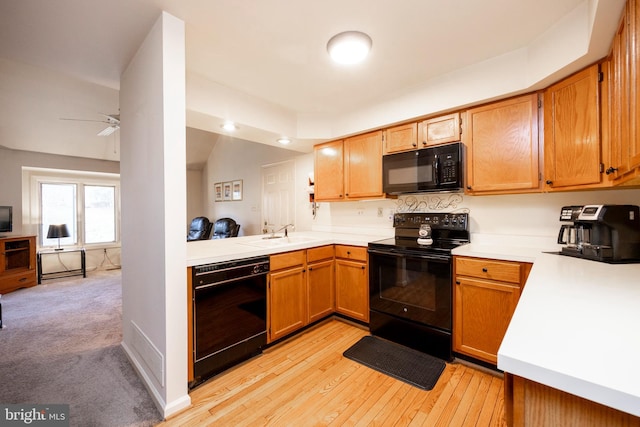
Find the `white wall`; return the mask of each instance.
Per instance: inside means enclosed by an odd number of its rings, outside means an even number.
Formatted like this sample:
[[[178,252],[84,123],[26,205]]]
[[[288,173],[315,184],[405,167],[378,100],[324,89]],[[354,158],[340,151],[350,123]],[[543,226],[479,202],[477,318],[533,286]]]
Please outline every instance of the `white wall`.
[[[232,218],[241,225],[240,235],[253,235],[261,233],[262,185],[261,175],[262,171],[261,166],[295,158],[300,154],[293,151],[242,140],[220,137],[209,157],[205,171],[207,181],[206,185],[207,215],[211,221],[225,217]],[[231,181],[243,179],[243,199],[239,201],[214,201],[214,183]]]
[[[184,23],[163,12],[121,77],[120,99],[122,126],[121,131],[122,231],[123,347],[148,388],[162,414],[166,416],[188,406],[190,402],[187,384],[187,308],[185,267],[186,263],[186,242],[183,225],[186,221],[185,90],[185,60]]]
[[[320,203],[317,217],[313,224],[313,230],[323,231],[352,232],[356,230],[373,234],[393,234],[391,217],[394,212],[411,210],[409,207],[413,201],[421,204],[418,211],[450,212],[459,211],[469,212],[472,238],[486,240],[493,236],[523,236],[539,238],[542,243],[554,245],[559,227],[559,215],[561,207],[567,205],[602,204],[629,204],[640,205],[640,189],[635,189],[608,190],[510,195],[476,196],[467,196],[449,193],[433,194],[428,193],[402,196],[395,200],[351,202]],[[439,210],[438,205],[447,205],[453,202],[451,206]],[[378,208],[382,209],[382,216],[378,216]]]
[[[187,191],[186,195],[187,199],[187,206],[186,219],[187,227],[186,232],[188,232],[189,226],[192,219],[199,216],[207,216],[206,204],[207,198],[206,192],[203,187],[204,180],[203,179],[203,170],[187,170],[186,173],[187,187]]]

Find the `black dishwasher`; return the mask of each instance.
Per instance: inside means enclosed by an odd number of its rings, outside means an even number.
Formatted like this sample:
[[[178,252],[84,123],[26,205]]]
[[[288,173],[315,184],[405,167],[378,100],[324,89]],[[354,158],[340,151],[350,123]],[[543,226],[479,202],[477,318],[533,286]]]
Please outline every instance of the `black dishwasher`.
[[[269,269],[269,257],[255,257],[225,262],[196,266],[192,268],[193,303],[193,340],[194,380],[190,386],[195,386],[207,378],[255,355],[260,354],[266,342],[266,286]]]

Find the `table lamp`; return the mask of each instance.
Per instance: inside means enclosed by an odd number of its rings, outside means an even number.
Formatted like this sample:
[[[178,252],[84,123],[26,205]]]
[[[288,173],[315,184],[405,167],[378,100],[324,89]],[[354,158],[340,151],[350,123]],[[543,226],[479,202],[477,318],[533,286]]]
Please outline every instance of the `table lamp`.
[[[60,238],[69,237],[70,235],[69,231],[66,224],[53,224],[49,226],[47,236],[48,239],[53,238],[58,238],[58,247],[54,250],[58,251],[64,250],[60,246]]]

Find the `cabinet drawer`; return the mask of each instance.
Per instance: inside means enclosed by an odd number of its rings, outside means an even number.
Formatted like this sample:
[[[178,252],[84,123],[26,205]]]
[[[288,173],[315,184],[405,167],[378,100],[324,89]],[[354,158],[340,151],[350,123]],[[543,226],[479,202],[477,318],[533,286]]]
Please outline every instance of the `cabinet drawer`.
[[[333,258],[334,254],[334,246],[332,245],[325,246],[307,249],[307,262],[309,263],[327,259]]]
[[[461,275],[519,284],[521,280],[521,264],[516,262],[489,260],[478,258],[455,257],[455,269],[456,275]]]
[[[367,248],[365,247],[352,246],[336,245],[335,250],[336,257],[366,262],[367,258]]]
[[[23,270],[22,272],[12,273],[5,273],[5,274],[0,281],[0,293],[12,291],[20,288],[33,286],[36,285],[36,277],[35,270]]]
[[[270,270],[273,271],[296,266],[303,265],[306,257],[305,250],[300,251],[286,252],[286,253],[271,255],[270,258]]]

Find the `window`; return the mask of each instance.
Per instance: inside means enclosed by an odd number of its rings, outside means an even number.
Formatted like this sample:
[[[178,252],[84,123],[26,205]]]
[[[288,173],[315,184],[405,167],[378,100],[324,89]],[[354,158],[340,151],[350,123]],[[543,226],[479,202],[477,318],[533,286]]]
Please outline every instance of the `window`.
[[[86,185],[84,188],[84,210],[85,218],[84,225],[85,243],[104,243],[115,242],[116,238],[116,229],[115,190],[115,186],[108,186]]]
[[[71,236],[64,238],[60,238],[60,245],[72,245],[77,243],[76,214],[76,184],[59,184],[41,183],[41,190],[42,238],[42,246],[58,245],[58,238],[46,239],[47,233],[50,224],[66,224]]]
[[[70,245],[105,247],[119,244],[120,187],[118,174],[61,170],[23,167],[23,182],[29,182],[27,203],[23,202],[23,227],[32,227],[39,234],[39,246],[44,247],[58,246],[58,239],[46,239],[47,233],[50,224],[66,224],[71,236],[59,239],[61,246]]]

